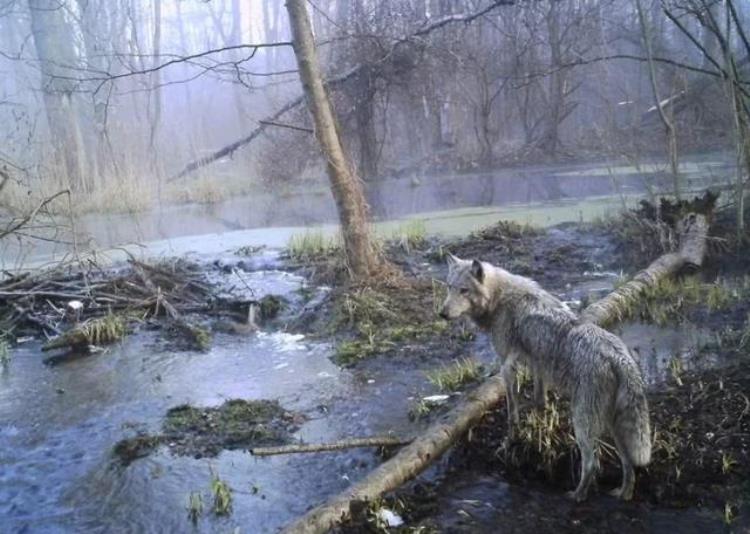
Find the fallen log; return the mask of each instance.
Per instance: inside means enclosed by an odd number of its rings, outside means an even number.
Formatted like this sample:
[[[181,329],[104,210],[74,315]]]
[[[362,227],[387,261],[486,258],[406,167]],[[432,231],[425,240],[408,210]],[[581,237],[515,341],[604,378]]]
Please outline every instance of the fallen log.
[[[351,517],[351,504],[363,501],[373,501],[384,493],[395,489],[418,475],[443,454],[480,420],[487,410],[500,403],[505,397],[506,386],[499,376],[490,376],[460,403],[392,458],[382,464],[362,480],[310,511],[283,530],[283,534],[305,534],[326,532]],[[708,224],[704,215],[688,214],[679,224],[677,229],[680,237],[680,246],[677,252],[662,255],[646,269],[638,273],[632,280],[582,312],[582,319],[598,324],[608,324],[620,317],[619,311],[624,303],[638,298],[646,288],[651,287],[667,277],[674,276],[687,267],[701,266],[705,252]]]
[[[251,454],[258,456],[265,456],[300,453],[324,452],[350,449],[351,448],[384,447],[402,446],[411,443],[412,440],[389,436],[379,437],[355,438],[337,441],[332,443],[312,444],[297,444],[269,447],[259,447],[250,449]]]
[[[382,464],[362,480],[322,505],[315,508],[282,531],[284,534],[323,533],[350,517],[351,502],[373,501],[382,494],[398,487],[405,482],[415,477],[450,448],[468,429],[476,423],[486,411],[505,398],[505,384],[499,376],[492,376],[467,396],[466,400],[445,415],[437,422],[430,426],[426,432],[414,440],[390,460]]]
[[[629,303],[635,302],[647,289],[654,286],[661,280],[686,269],[695,269],[701,266],[706,250],[706,238],[708,230],[708,222],[704,215],[689,214],[680,221],[677,225],[680,247],[677,252],[664,254],[655,260],[648,268],[637,273],[635,277],[612,292],[604,298],[588,306],[581,314],[581,320],[607,327],[623,319]]]

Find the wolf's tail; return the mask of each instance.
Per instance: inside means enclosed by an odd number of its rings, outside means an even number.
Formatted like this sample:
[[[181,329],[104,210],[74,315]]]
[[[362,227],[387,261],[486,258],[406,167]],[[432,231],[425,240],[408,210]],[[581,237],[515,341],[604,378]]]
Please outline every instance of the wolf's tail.
[[[648,405],[644,384],[636,365],[634,361],[630,360],[630,364],[619,369],[619,382],[615,405],[614,431],[618,440],[632,463],[637,466],[643,466],[649,464],[651,457],[651,435]]]

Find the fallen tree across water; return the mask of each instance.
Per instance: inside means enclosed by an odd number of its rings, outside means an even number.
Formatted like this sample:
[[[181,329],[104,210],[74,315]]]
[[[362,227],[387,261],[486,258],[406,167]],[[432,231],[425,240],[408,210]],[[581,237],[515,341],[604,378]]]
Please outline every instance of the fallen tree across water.
[[[302,534],[326,532],[351,517],[352,504],[373,501],[385,493],[393,490],[417,476],[448,450],[467,432],[480,421],[485,412],[505,399],[506,385],[499,376],[491,376],[471,393],[459,404],[446,414],[392,458],[378,467],[365,478],[323,504],[314,508],[283,530],[283,534]],[[679,248],[660,257],[647,268],[639,273],[629,282],[583,311],[582,319],[601,325],[611,324],[619,320],[624,305],[638,300],[644,290],[654,286],[664,279],[679,274],[683,269],[701,267],[705,253],[708,224],[706,216],[692,213],[681,219],[676,227],[679,238]]]

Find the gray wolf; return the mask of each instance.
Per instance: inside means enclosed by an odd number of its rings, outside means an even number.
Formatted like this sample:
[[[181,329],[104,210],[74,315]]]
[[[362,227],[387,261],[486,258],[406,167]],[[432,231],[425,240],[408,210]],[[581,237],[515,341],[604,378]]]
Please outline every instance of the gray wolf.
[[[585,500],[599,468],[597,442],[601,436],[608,434],[613,438],[622,466],[622,486],[610,493],[627,501],[632,498],[635,481],[634,467],[649,464],[651,452],[651,437],[648,407],[644,384],[637,364],[622,341],[616,336],[596,325],[578,322],[576,315],[561,302],[530,279],[516,275],[485,262],[464,260],[449,255],[448,293],[440,313],[446,320],[468,315],[481,329],[489,332],[494,347],[502,363],[501,372],[507,389],[508,431],[511,436],[514,421],[518,423],[518,411],[514,390],[517,363],[525,364],[534,376],[537,401],[543,403],[544,385],[550,385],[570,397],[573,426],[577,445],[581,455],[581,479],[575,491],[568,494],[578,501]]]

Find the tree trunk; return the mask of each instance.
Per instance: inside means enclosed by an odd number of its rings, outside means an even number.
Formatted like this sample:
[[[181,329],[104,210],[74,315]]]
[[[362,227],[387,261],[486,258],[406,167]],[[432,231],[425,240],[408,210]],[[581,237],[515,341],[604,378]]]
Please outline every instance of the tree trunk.
[[[641,29],[648,61],[649,77],[655,101],[655,105],[659,114],[661,120],[665,127],[668,147],[668,151],[670,158],[670,167],[673,181],[674,195],[678,201],[681,197],[681,180],[679,174],[677,135],[674,123],[674,115],[670,116],[666,113],[662,99],[660,98],[653,57],[652,37],[641,4],[640,0],[636,0],[636,8]]]
[[[149,123],[150,128],[149,145],[149,152],[151,168],[152,172],[159,174],[157,169],[158,159],[156,146],[161,118],[161,90],[160,85],[161,81],[160,70],[155,69],[151,76],[151,91],[150,98],[153,99],[149,108]],[[153,48],[153,67],[160,65],[161,43],[161,0],[155,0],[153,4],[153,40],[152,44]],[[160,188],[161,177],[157,176]]]
[[[283,530],[281,534],[301,534],[324,533],[351,517],[351,502],[364,501],[373,501],[385,492],[394,490],[423,471],[443,454],[472,427],[477,424],[486,412],[505,398],[505,384],[499,376],[495,375],[489,378],[449,412],[391,459],[382,464],[362,480],[325,503],[313,509]],[[645,288],[651,287],[667,277],[675,275],[687,266],[700,266],[705,252],[708,223],[703,215],[690,214],[681,222],[680,247],[678,252],[665,255],[659,258],[632,280],[600,301],[588,307],[582,314],[581,319],[599,324],[610,323],[617,319],[623,303],[637,301]]]
[[[540,147],[551,156],[556,156],[559,146],[559,128],[563,115],[565,84],[564,74],[561,69],[562,58],[561,53],[560,30],[560,13],[557,6],[558,2],[550,2],[549,12],[547,16],[547,24],[550,52],[550,68],[552,72],[549,78],[548,97],[549,105],[546,111],[547,115],[545,131],[542,137]]]
[[[67,79],[78,65],[78,58],[71,35],[73,31],[64,14],[58,0],[28,0],[31,19],[31,29],[42,73],[42,91],[52,143],[55,149],[56,159],[62,163],[72,190],[87,190],[85,176],[85,149],[79,119],[78,103],[74,93],[75,87],[73,81]]]
[[[377,176],[377,160],[378,156],[377,137],[375,126],[375,107],[374,100],[376,92],[370,69],[365,67],[354,84],[353,92],[355,103],[355,116],[359,141],[359,170],[364,180],[371,180]]]
[[[383,268],[383,261],[372,246],[368,221],[368,209],[361,182],[355,174],[341,142],[338,126],[322,77],[307,10],[304,0],[287,0],[286,5],[289,15],[295,54],[305,95],[315,128],[315,133],[327,162],[327,169],[334,199],[338,209],[348,266],[353,278],[363,280],[377,273]]]

